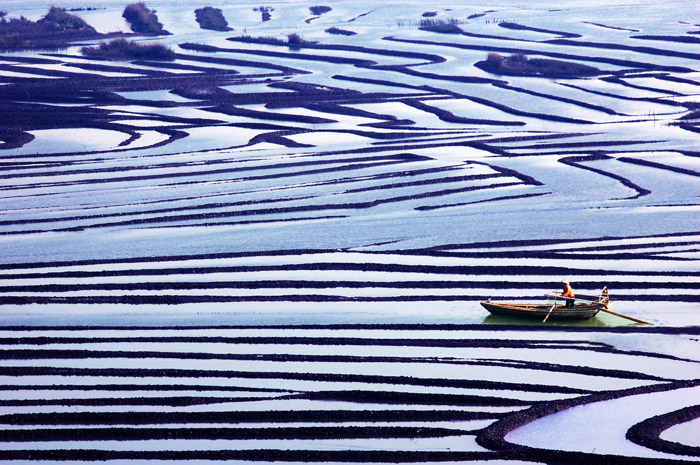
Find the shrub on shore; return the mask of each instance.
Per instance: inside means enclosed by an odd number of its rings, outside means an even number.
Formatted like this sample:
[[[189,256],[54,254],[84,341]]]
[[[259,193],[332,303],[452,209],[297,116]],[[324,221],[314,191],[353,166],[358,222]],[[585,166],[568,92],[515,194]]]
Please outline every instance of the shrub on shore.
[[[109,42],[101,42],[99,46],[95,47],[84,47],[80,50],[85,56],[117,61],[126,61],[134,59],[163,60],[173,60],[176,54],[169,48],[161,44],[141,44],[121,38],[117,38]]]
[[[155,11],[147,8],[143,2],[139,3],[133,3],[126,6],[122,15],[130,24],[131,28],[134,32],[147,34],[160,35],[168,35],[169,32],[163,29],[163,25],[159,22]]]
[[[221,9],[210,7],[208,6],[203,8],[199,8],[195,10],[196,19],[202,29],[206,29],[218,31],[231,31],[233,28],[228,27],[228,23],[224,17]]]
[[[601,74],[601,71],[597,68],[577,63],[558,60],[546,59],[528,59],[524,54],[515,54],[508,57],[503,57],[497,53],[489,53],[486,60],[477,63],[476,66],[484,70],[495,74],[521,76],[544,77],[558,78],[595,76]]]
[[[235,37],[226,40],[237,41],[248,43],[251,43],[280,46],[287,46],[294,49],[299,49],[303,47],[317,44],[317,42],[304,40],[298,33],[292,33],[288,35],[286,40],[274,37],[253,37],[248,35]]]
[[[79,31],[86,31],[95,32],[94,28],[90,26],[81,18],[75,15],[66,12],[66,10],[52,6],[47,14],[36,23],[43,24],[58,30]]]
[[[449,34],[460,34],[464,31],[458,26],[459,21],[452,19],[448,20],[422,19],[419,24],[419,29],[422,30],[433,32]]]
[[[311,13],[316,16],[319,16],[332,10],[332,8],[327,6],[323,6],[317,5],[310,7],[310,9]]]
[[[326,29],[325,32],[330,34],[337,35],[351,36],[356,34],[355,32],[342,29],[336,27],[333,27]]]
[[[271,20],[271,12],[274,11],[274,8],[270,7],[261,6],[259,7],[254,8],[254,11],[259,12],[261,13],[263,22]]]
[[[63,8],[51,7],[48,13],[42,18],[36,22],[31,21],[23,17],[6,20],[6,13],[0,12],[0,50],[56,49],[65,48],[71,41],[99,37],[100,35],[80,17],[68,13]]]

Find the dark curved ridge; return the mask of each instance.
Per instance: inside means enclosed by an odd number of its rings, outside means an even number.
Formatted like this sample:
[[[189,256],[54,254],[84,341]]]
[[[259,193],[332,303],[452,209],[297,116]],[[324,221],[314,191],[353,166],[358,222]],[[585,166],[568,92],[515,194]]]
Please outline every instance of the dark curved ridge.
[[[455,194],[510,186],[521,185],[522,181],[498,183],[482,186],[470,186],[430,191],[365,201],[330,204],[310,204],[297,206],[264,208],[217,212],[208,212],[205,217],[199,213],[164,216],[148,218],[134,218],[117,221],[98,223],[93,223],[49,229],[53,231],[79,231],[90,229],[131,225],[143,225],[160,224],[205,219],[209,220],[227,218],[236,218],[271,214],[282,215],[307,212],[368,209],[381,205],[408,201],[413,200],[447,196]],[[34,230],[13,230],[0,232],[0,235],[27,234],[33,233],[46,232],[46,229],[38,229]],[[385,187],[379,186],[370,190],[381,190]],[[332,170],[324,169],[315,172],[327,172]],[[357,167],[348,166],[344,169],[356,169]],[[385,164],[401,163],[399,162],[387,162]],[[367,166],[380,166],[379,163]]]
[[[637,194],[626,199],[636,199],[651,194],[651,191],[635,184],[630,180],[619,175],[606,171],[581,164],[581,162],[593,161],[610,159],[613,158],[606,155],[589,155],[591,156],[569,157],[562,158],[558,161],[564,164],[593,172],[613,179],[618,181],[623,185],[637,192]]]
[[[131,450],[126,451],[93,449],[53,449],[33,450],[0,450],[0,460],[15,460],[80,461],[102,461],[115,460],[119,461],[138,460],[163,460],[187,462],[200,460],[217,461],[271,461],[308,463],[313,462],[351,462],[368,463],[395,462],[399,461],[416,463],[436,461],[466,461],[499,459],[501,455],[490,452],[396,451],[363,451],[347,450],[339,451],[317,450],[278,450],[268,449],[246,450],[212,450],[178,451],[167,450],[159,451]]]
[[[415,386],[428,386],[477,388],[510,387],[508,383],[473,383],[447,379],[423,378],[411,376],[365,375],[313,372],[309,373],[288,371],[277,372],[269,371],[260,372],[252,371],[162,368],[86,368],[74,367],[56,368],[45,366],[17,366],[13,367],[0,367],[0,375],[14,377],[37,376],[138,378],[143,377],[168,378],[231,378],[254,379],[310,381],[318,381],[338,383],[354,383]],[[424,403],[437,404],[443,402],[453,405],[477,405],[514,406],[531,405],[533,402],[497,397],[466,394],[441,394],[383,391],[312,391],[302,395],[304,399],[357,401],[383,403]],[[665,382],[669,380],[655,376],[626,370],[575,366],[550,363],[503,360],[484,361],[476,360],[463,360],[454,365],[502,367],[518,370],[537,370],[555,373],[569,373],[589,376],[633,380]],[[563,388],[565,393],[582,393],[581,389],[573,391],[564,387],[559,388],[546,385],[538,390],[527,390],[531,392],[559,392]],[[414,401],[408,401],[410,396],[415,396]],[[422,362],[435,362],[429,359]]]
[[[561,102],[584,108],[590,109],[611,115],[621,115],[621,114],[609,108],[594,104],[577,100],[571,98],[542,93],[508,84],[496,83],[494,86],[504,89],[529,95]]]
[[[499,28],[500,27],[513,30],[523,30],[527,31],[543,33],[548,34],[558,35],[562,37],[573,38],[579,38],[582,36],[579,34],[566,32],[535,27],[524,25],[518,23],[506,22],[502,21],[498,23]]]
[[[274,271],[354,271],[377,272],[417,273],[429,274],[502,275],[520,276],[524,275],[541,276],[614,274],[620,276],[653,276],[700,277],[700,272],[684,271],[630,271],[624,270],[586,269],[571,267],[525,266],[468,266],[410,265],[374,263],[313,262],[304,264],[220,266],[181,267],[150,269],[140,269],[89,271],[72,271],[21,273],[17,274],[0,274],[0,279],[71,278],[113,277],[128,276],[156,276],[222,273],[232,273]],[[130,261],[101,261],[97,263],[78,262],[50,264],[29,263],[25,264],[3,264],[3,269],[15,269],[22,268],[35,269],[43,267],[100,264],[137,263],[149,258]],[[161,257],[149,257],[155,262],[168,261]],[[213,259],[203,255],[201,259]]]
[[[410,98],[402,100],[402,103],[423,111],[434,114],[441,120],[446,122],[462,124],[477,125],[515,126],[524,126],[526,123],[519,121],[490,120],[484,119],[467,118],[458,116],[453,113],[443,109],[425,104],[423,101],[416,99]]]
[[[98,412],[62,413],[25,413],[0,415],[0,424],[31,426],[46,425],[143,425],[149,424],[160,425],[210,423],[230,424],[263,423],[307,423],[367,422],[430,421],[455,421],[490,420],[502,417],[503,413],[452,410],[396,410],[304,410],[294,411],[284,410],[262,411],[241,410],[234,412]],[[206,386],[197,386],[198,390]]]
[[[485,281],[473,281],[461,280],[432,281],[428,280],[393,281],[389,282],[377,281],[345,281],[341,280],[325,281],[297,280],[203,281],[134,282],[123,283],[48,284],[0,286],[0,294],[17,293],[60,293],[86,291],[174,291],[197,290],[256,290],[284,288],[289,289],[404,289],[487,289],[500,290],[504,289],[545,290],[552,288],[552,283]],[[687,282],[635,282],[607,280],[606,285],[614,289],[685,289],[692,290],[697,288],[697,283]],[[577,286],[583,288],[594,288],[601,283],[578,280]]]
[[[676,425],[695,420],[700,417],[700,405],[694,405],[671,412],[649,418],[631,427],[626,434],[626,438],[632,442],[641,446],[662,452],[679,455],[700,457],[700,447],[688,445],[661,439],[660,436],[664,431]]]
[[[630,51],[653,56],[662,56],[677,57],[692,60],[700,60],[700,53],[696,53],[650,47],[642,46],[632,46],[623,44],[583,41],[577,41],[569,39],[552,39],[545,42],[550,44],[602,49]],[[689,68],[679,67],[671,67],[671,69],[664,67],[670,71],[685,72]],[[659,67],[655,69],[663,69]]]
[[[115,183],[177,178],[196,177],[218,174],[244,173],[252,171],[261,171],[321,165],[341,165],[334,168],[325,168],[297,171],[290,170],[280,173],[246,176],[244,180],[256,180],[294,177],[327,172],[355,170],[365,166],[375,166],[379,164],[395,164],[409,162],[429,160],[429,158],[412,154],[400,154],[380,157],[368,157],[352,159],[331,159],[302,162],[279,163],[271,165],[259,165],[239,167],[232,167],[190,171],[179,171],[170,173],[133,175],[118,177],[107,177],[77,180],[73,181],[57,181],[34,184],[7,185],[0,188],[0,190],[11,190],[54,186]],[[100,168],[93,170],[78,170],[61,172],[57,174],[92,174],[115,173],[134,171],[147,171],[156,168],[189,167],[189,162],[174,163],[146,166],[132,166],[109,168]],[[222,164],[227,165],[239,163],[235,160],[226,159],[208,161],[205,166]],[[32,177],[45,176],[41,172],[22,175],[2,175],[0,178],[10,179],[20,177]],[[186,137],[187,133],[179,132],[175,133],[181,137]]]
[[[246,428],[239,427],[233,428],[220,427],[216,428],[199,427],[161,428],[154,427],[146,428],[133,427],[125,428],[114,427],[106,428],[90,428],[82,429],[76,428],[62,429],[58,428],[23,430],[0,430],[0,442],[10,442],[108,441],[195,440],[280,440],[323,439],[327,440],[348,439],[365,439],[369,437],[374,439],[405,438],[436,438],[452,436],[466,436],[470,432],[456,429],[420,426],[416,427],[404,426],[335,426],[328,427],[294,427]]]
[[[545,193],[537,193],[514,195],[504,196],[500,196],[492,198],[474,201],[449,204],[433,205],[416,207],[415,209],[421,211],[427,211],[445,208],[449,208],[473,205],[484,203],[504,201],[516,199],[520,199],[536,197],[547,195],[551,195],[550,191]]]
[[[260,295],[199,296],[193,295],[158,295],[88,296],[19,296],[11,295],[3,297],[0,301],[6,305],[55,304],[65,304],[69,305],[86,304],[104,305],[109,304],[134,305],[173,305],[215,303],[271,302],[308,302],[325,303],[348,302],[356,303],[401,302],[451,302],[484,301],[491,298],[499,300],[530,300],[541,298],[540,294],[531,293],[524,295],[441,295],[428,295],[388,296],[377,297],[361,296],[352,297],[341,295],[317,294]],[[700,303],[700,296],[696,294],[675,294],[669,295],[629,294],[615,297],[617,301],[652,302],[671,302]]]
[[[479,51],[543,56],[573,60],[609,64],[626,68],[687,73],[695,71],[692,68],[660,65],[652,63],[629,60],[602,57],[578,55],[540,50],[497,46],[490,46],[421,40],[413,39],[401,39],[394,37],[385,37],[384,40],[421,45],[435,45],[454,48]],[[546,42],[549,43],[559,43],[562,45],[568,45],[564,41],[573,42],[569,45],[577,45],[582,43],[567,39],[554,39]],[[700,55],[697,55],[699,60]]]
[[[700,172],[698,171],[688,169],[669,165],[651,161],[641,159],[626,157],[620,157],[616,159],[620,161],[641,166],[649,167],[663,170],[695,177],[700,177]]]
[[[631,465],[640,463],[640,457],[609,455],[602,456],[594,453],[560,451],[540,449],[509,443],[504,439],[507,434],[517,428],[552,414],[581,405],[626,397],[634,395],[668,391],[686,387],[698,386],[699,380],[691,381],[677,381],[661,384],[644,386],[617,391],[598,393],[587,396],[538,404],[528,409],[515,412],[483,429],[477,436],[476,440],[478,444],[492,450],[509,452],[522,459],[540,461],[544,456],[555,463],[577,464],[598,463],[603,459],[605,464],[618,465]],[[644,463],[664,465],[688,463],[683,460],[644,458]]]

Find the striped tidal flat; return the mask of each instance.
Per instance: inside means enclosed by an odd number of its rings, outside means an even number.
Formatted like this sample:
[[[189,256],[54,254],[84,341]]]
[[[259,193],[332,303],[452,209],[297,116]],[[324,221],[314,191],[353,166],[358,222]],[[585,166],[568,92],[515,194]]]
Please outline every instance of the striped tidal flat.
[[[2,394],[0,405],[0,458],[4,461],[74,462],[85,461],[216,461],[334,463],[338,462],[417,463],[476,461],[515,463],[687,463],[698,460],[696,444],[678,442],[698,411],[686,403],[698,394],[698,361],[677,355],[688,349],[677,342],[690,336],[686,331],[648,330],[565,333],[536,329],[485,330],[478,326],[314,326],[189,328],[13,328],[0,333]],[[634,350],[634,339],[642,337],[664,350]],[[614,438],[607,437],[611,420],[615,423]],[[541,430],[557,432],[542,436]]]
[[[456,2],[330,0],[326,6],[292,0],[251,3],[146,1],[142,6],[111,0],[61,9],[39,0],[5,0],[0,7],[0,462],[15,464],[311,463],[672,464],[699,462],[700,227],[700,27],[695,0],[586,2],[542,0],[524,5],[494,0],[486,6]],[[654,323],[645,326],[604,312],[585,322],[522,320],[488,314],[478,302],[538,302],[560,287],[567,278],[578,297],[595,299],[606,285],[615,311]],[[137,25],[126,10],[141,10],[150,30]]]

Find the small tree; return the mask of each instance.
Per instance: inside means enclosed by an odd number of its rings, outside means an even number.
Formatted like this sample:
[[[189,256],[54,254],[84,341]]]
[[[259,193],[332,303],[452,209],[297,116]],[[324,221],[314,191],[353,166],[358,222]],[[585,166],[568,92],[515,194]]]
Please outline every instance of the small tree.
[[[287,39],[289,46],[299,47],[304,44],[304,40],[299,34],[295,33],[292,33],[287,36]]]
[[[527,63],[528,61],[527,57],[523,54],[522,53],[518,53],[510,56],[508,59],[509,62],[516,65],[523,65]]]
[[[492,52],[487,55],[487,63],[492,67],[498,69],[503,65],[503,58],[500,54],[493,52]]]

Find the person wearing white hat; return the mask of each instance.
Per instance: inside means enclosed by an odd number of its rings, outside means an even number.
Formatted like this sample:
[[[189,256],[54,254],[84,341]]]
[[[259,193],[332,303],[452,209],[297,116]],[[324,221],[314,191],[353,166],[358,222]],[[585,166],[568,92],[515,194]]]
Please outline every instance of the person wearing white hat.
[[[566,298],[566,307],[573,307],[575,299],[573,298],[575,297],[572,289],[567,279],[563,279],[562,282],[563,286],[563,290],[561,295]]]

